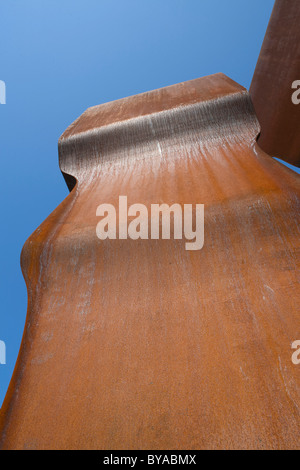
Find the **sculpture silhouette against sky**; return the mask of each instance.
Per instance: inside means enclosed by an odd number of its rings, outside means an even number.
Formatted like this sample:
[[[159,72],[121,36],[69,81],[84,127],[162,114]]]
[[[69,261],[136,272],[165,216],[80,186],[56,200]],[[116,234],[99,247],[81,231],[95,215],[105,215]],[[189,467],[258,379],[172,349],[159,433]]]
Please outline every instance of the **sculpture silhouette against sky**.
[[[163,449],[240,448],[299,449],[300,435],[299,412],[299,370],[293,362],[291,345],[299,334],[299,311],[297,273],[299,198],[299,177],[263,151],[257,143],[260,127],[248,91],[222,74],[217,74],[90,108],[65,131],[59,142],[60,166],[71,193],[26,242],[22,254],[22,268],[28,291],[28,314],[20,353],[12,380],[0,414],[1,448],[6,449]],[[119,197],[126,195],[130,204],[139,203],[149,208],[151,204],[205,204],[205,240],[202,250],[186,251],[184,239],[98,239],[96,231],[98,205],[106,202],[118,210]],[[260,103],[258,81],[264,81],[259,63],[252,87],[254,105]],[[287,140],[286,160],[295,162],[294,143]],[[282,4],[279,0],[272,17],[277,18],[276,8],[281,12]],[[298,2],[291,2],[299,19]],[[262,129],[261,139],[270,131]]]

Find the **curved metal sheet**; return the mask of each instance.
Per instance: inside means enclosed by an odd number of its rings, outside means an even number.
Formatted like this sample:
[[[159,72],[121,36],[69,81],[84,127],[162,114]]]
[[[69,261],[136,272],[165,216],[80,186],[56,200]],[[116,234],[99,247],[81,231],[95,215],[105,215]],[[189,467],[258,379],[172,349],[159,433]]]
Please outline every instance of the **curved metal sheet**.
[[[299,291],[297,285],[297,263],[299,207],[299,177],[263,152],[256,144],[259,126],[247,91],[221,73],[89,109],[66,130],[59,142],[60,165],[70,184],[75,176],[77,184],[66,199],[28,239],[22,253],[22,267],[28,290],[28,313],[22,346],[11,384],[0,414],[1,448],[6,449],[163,449],[299,448],[300,372],[291,360],[291,343],[299,337]],[[185,251],[185,240],[99,240],[96,236],[96,207],[103,202],[118,205],[119,195],[128,195],[128,203],[205,204],[205,244],[200,251]]]
[[[270,155],[278,157],[296,166],[300,166],[300,41],[300,0],[276,0],[266,33],[255,70],[250,89],[250,93],[261,127],[261,134],[258,140],[259,146]]]

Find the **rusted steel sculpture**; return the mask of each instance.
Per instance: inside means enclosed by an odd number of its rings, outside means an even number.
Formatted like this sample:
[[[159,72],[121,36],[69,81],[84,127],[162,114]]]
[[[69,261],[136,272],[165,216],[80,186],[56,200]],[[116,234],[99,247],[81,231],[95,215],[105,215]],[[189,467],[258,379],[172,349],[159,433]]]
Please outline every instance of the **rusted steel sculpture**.
[[[253,77],[250,89],[250,93],[261,128],[261,135],[258,141],[261,148],[272,156],[276,156],[295,165],[300,166],[300,45],[300,0],[276,0]]]
[[[299,177],[263,152],[256,143],[259,126],[246,90],[222,74],[218,74],[90,108],[66,130],[59,142],[60,166],[72,191],[66,199],[30,237],[22,251],[22,267],[28,290],[29,303],[25,333],[13,378],[1,412],[1,448],[6,449],[163,449],[300,448],[300,371],[291,361],[291,343],[300,336],[296,251],[299,247],[297,224],[299,212]],[[205,204],[205,244],[200,251],[186,251],[184,240],[98,239],[96,235],[96,209],[100,203],[111,203],[117,208],[120,195],[128,195],[128,204],[141,203],[148,207],[153,203]]]

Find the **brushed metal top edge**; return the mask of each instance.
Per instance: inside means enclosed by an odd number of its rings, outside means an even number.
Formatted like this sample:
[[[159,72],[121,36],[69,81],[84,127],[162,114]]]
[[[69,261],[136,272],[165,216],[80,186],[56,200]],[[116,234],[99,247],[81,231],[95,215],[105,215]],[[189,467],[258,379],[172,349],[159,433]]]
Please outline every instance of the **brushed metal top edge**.
[[[172,85],[162,88],[127,97],[106,103],[94,106],[89,108],[68,127],[61,136],[59,140],[59,145],[71,137],[78,134],[82,134],[97,128],[104,127],[118,122],[125,121],[135,118],[152,114],[191,104],[213,100],[218,98],[237,93],[248,93],[246,89],[222,73],[215,74]]]

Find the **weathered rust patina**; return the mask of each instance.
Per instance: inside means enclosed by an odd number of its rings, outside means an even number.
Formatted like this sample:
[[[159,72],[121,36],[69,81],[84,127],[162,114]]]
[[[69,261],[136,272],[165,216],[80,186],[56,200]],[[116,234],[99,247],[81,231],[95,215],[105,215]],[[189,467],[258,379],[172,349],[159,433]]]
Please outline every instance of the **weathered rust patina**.
[[[28,240],[22,252],[22,267],[28,290],[28,313],[20,354],[0,416],[1,449],[294,449],[300,447],[300,369],[291,362],[291,343],[300,337],[299,292],[297,281],[299,202],[299,177],[263,152],[256,143],[259,127],[248,92],[223,74],[217,74],[88,109],[62,136],[59,143],[60,165],[72,192]],[[128,195],[128,203],[205,204],[205,242],[202,251],[185,251],[184,240],[99,240],[96,235],[96,207],[102,203],[111,203],[117,208],[119,195]]]
[[[292,96],[300,84],[300,0],[276,0],[269,23],[251,84],[250,93],[261,128],[261,134],[258,140],[259,146],[270,155],[278,157],[296,166],[300,166],[300,104],[293,103]],[[296,88],[292,88],[293,83]]]

